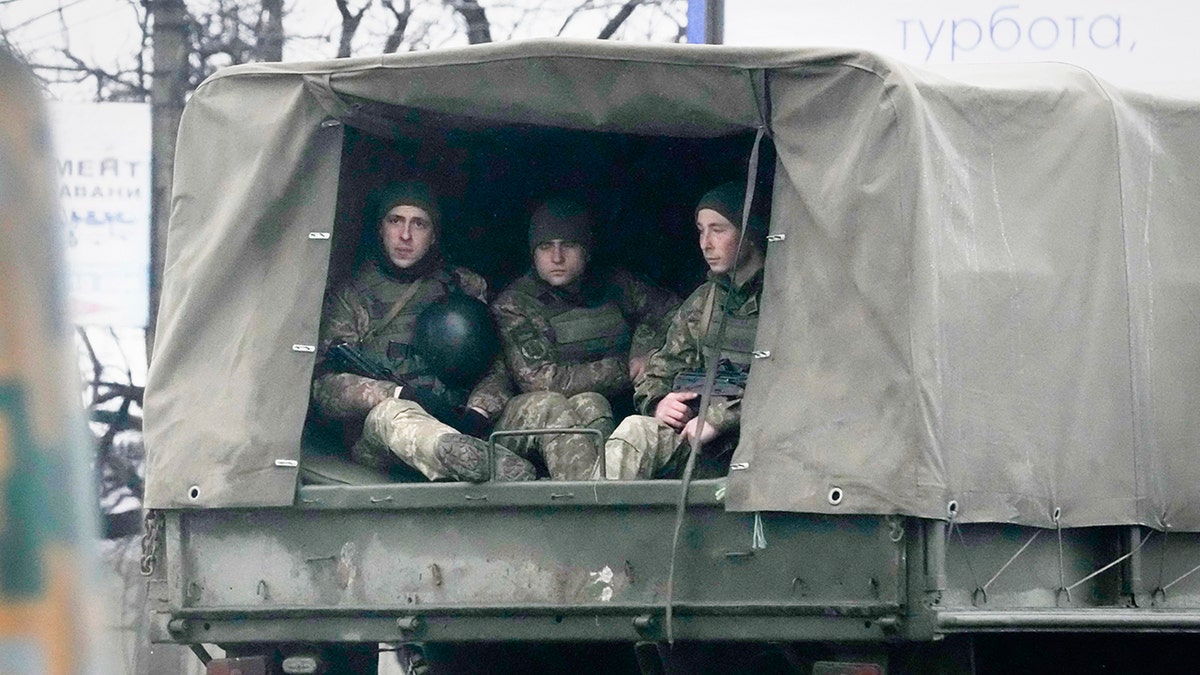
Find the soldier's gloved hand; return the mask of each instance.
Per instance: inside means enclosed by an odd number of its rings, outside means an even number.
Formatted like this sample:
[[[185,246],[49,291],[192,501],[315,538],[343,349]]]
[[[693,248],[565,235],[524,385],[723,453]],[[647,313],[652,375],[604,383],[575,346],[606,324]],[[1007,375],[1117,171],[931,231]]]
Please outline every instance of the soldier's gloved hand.
[[[428,382],[423,378],[406,379],[395,393],[395,397],[412,401],[418,404],[426,411],[442,422],[449,424],[453,424],[457,417],[453,400],[445,387],[435,380]]]
[[[457,427],[461,432],[479,438],[486,438],[489,430],[492,425],[491,420],[484,414],[472,407],[466,407],[461,415]]]
[[[654,417],[677,431],[682,431],[686,423],[695,416],[688,404],[688,402],[699,397],[697,392],[670,392],[656,405]]]

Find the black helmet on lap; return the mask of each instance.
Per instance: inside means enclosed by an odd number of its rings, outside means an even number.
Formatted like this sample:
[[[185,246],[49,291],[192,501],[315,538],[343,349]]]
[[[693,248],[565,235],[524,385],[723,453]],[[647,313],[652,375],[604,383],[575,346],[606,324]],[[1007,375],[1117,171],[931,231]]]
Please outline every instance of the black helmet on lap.
[[[493,320],[484,303],[460,293],[453,293],[443,301],[432,304],[424,309],[417,318],[413,342],[414,350],[432,374],[450,387],[469,389],[485,374],[499,351],[499,339]]]

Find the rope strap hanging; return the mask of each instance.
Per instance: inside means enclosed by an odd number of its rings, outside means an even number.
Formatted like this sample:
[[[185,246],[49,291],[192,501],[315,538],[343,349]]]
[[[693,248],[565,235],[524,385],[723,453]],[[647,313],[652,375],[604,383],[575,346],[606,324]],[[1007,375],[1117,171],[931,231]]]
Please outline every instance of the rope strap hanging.
[[[668,644],[674,644],[673,613],[674,585],[680,536],[687,503],[687,494],[701,446],[699,439],[711,400],[719,359],[713,357],[708,363],[697,416],[697,431],[691,439],[688,456],[684,469],[676,509],[676,514],[673,531],[665,601],[665,625]],[[745,237],[750,209],[754,195],[761,142],[766,133],[766,126],[760,126],[756,133],[749,158],[739,240],[735,252],[734,261],[739,260]],[[728,293],[718,322],[715,344],[722,344],[729,314],[732,310],[731,304],[734,294]]]

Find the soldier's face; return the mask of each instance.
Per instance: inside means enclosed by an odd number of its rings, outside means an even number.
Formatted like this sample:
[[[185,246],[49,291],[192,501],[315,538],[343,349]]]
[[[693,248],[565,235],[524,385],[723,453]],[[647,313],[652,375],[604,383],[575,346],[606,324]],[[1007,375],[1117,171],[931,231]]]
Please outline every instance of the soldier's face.
[[[699,243],[702,254],[711,271],[718,274],[731,273],[737,266],[735,262],[740,234],[740,229],[715,210],[702,208],[697,214],[696,222],[699,238]],[[750,254],[751,245],[743,246],[742,259],[745,260]]]
[[[436,233],[430,216],[424,209],[409,205],[399,205],[392,208],[384,218],[380,225],[381,240],[384,251],[391,262],[399,268],[406,269],[416,264],[429,252],[436,240]]]
[[[580,277],[585,269],[587,261],[587,249],[577,242],[557,239],[541,243],[535,247],[533,255],[535,268],[540,278],[552,286],[558,287],[569,285]]]

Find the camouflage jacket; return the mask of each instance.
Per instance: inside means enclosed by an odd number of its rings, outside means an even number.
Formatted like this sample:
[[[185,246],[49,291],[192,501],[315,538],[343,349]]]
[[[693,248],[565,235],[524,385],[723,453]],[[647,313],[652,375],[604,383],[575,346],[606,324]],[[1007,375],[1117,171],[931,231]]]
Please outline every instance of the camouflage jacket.
[[[418,280],[422,285],[387,326],[380,325],[396,300],[405,294],[416,281],[404,282],[382,271],[375,262],[368,262],[359,267],[348,281],[326,296],[319,335],[317,363],[312,391],[315,408],[323,418],[331,420],[361,420],[379,402],[392,395],[396,384],[348,373],[332,372],[324,366],[324,354],[332,344],[341,341],[357,346],[374,357],[388,360],[397,373],[413,372],[417,367],[396,340],[389,341],[388,337],[411,336],[417,316],[423,308],[445,296],[452,286],[475,298],[486,301],[486,283],[482,277],[462,267],[444,266]],[[471,392],[468,402],[492,413],[500,409],[511,395],[506,374],[494,367]]]
[[[682,303],[669,328],[664,346],[651,355],[644,374],[635,385],[634,397],[636,406],[642,414],[652,416],[658,403],[673,390],[675,376],[684,370],[707,367],[712,356],[717,353],[716,345],[709,342],[709,331],[715,333],[730,289],[728,277],[721,276],[712,278],[699,287]],[[720,355],[744,367],[749,366],[761,295],[763,275],[761,271],[737,289]],[[705,420],[721,433],[737,430],[740,424],[741,397],[712,399]],[[707,314],[709,318],[708,326],[703,325]]]
[[[671,315],[678,301],[673,294],[639,280],[625,270],[615,270],[598,279],[589,280],[582,292],[573,296],[542,282],[533,272],[510,285],[498,297],[491,307],[502,336],[504,356],[515,384],[522,392],[551,391],[570,396],[584,392],[595,392],[609,397],[630,392],[629,358],[643,356],[661,343]],[[552,320],[565,306],[602,308],[607,305],[615,305],[631,334],[622,343],[619,351],[584,360],[566,358]]]

